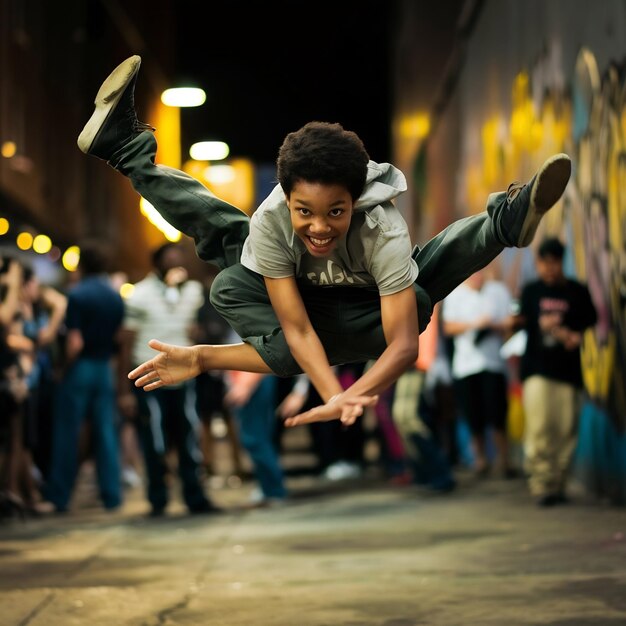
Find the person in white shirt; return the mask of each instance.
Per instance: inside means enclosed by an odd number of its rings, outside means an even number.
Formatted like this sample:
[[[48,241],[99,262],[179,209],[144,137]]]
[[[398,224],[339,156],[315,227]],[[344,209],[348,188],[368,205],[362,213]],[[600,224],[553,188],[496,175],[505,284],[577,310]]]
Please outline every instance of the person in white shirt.
[[[127,378],[121,375],[118,388],[120,411],[127,417],[137,417],[144,455],[148,482],[147,495],[151,505],[151,515],[156,517],[164,514],[169,498],[166,480],[168,451],[176,449],[178,471],[182,485],[183,499],[190,513],[210,513],[218,510],[206,496],[199,478],[199,469],[203,461],[199,445],[200,423],[196,408],[196,393],[194,380],[188,380],[161,390],[153,396],[148,396],[130,384]],[[147,341],[154,336],[168,336],[171,341],[187,345],[192,345],[191,332],[199,309],[203,302],[203,290],[200,282],[188,279],[181,247],[167,242],[152,253],[153,270],[142,280],[137,283],[132,294],[126,301],[120,355],[123,371],[142,362],[148,354]]]
[[[502,282],[495,280],[487,280],[485,270],[473,274],[444,299],[442,312],[444,333],[454,338],[454,352],[452,362],[452,375],[457,382],[460,395],[460,407],[471,430],[475,469],[478,476],[486,476],[491,469],[487,443],[487,428],[492,427],[498,466],[503,477],[510,477],[514,474],[509,464],[506,425],[508,406],[508,378],[507,363],[500,354],[504,333],[507,332],[512,300],[508,287]]]

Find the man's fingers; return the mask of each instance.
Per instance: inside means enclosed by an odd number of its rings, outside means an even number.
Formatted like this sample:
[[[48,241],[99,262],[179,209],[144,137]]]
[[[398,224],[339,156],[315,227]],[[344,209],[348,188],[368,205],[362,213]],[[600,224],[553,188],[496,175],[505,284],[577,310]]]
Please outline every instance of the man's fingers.
[[[310,416],[308,411],[306,413],[296,416],[289,418],[285,422],[285,426],[295,426],[313,422],[316,422],[315,418]]]
[[[164,386],[164,382],[159,379],[157,379],[157,380],[151,383],[147,384],[143,387],[145,392],[152,391],[161,387]]]
[[[142,375],[149,373],[149,372],[153,371],[152,361],[148,361],[140,365],[136,368],[128,373],[128,379],[135,379]]]
[[[156,339],[152,339],[148,341],[148,346],[154,349],[154,350],[163,351],[170,345],[166,344]]]
[[[296,426],[302,423],[299,417],[290,417],[292,418],[287,418],[284,422],[285,426],[290,427]]]
[[[349,426],[355,423],[358,417],[363,414],[363,407],[360,405],[354,405],[349,407],[349,410],[343,412],[340,420],[344,425]]]
[[[346,397],[344,401],[344,406],[353,406],[357,405],[364,406],[370,406],[374,405],[378,402],[379,396],[377,395],[372,396],[360,395],[361,396]]]
[[[135,387],[145,387],[151,383],[162,382],[158,376],[155,371],[150,371],[150,372],[139,378],[135,381]]]
[[[323,413],[319,412],[321,407],[317,407],[298,415],[288,418],[284,422],[286,426],[294,426],[321,421],[325,421],[329,419],[329,418],[323,416]]]

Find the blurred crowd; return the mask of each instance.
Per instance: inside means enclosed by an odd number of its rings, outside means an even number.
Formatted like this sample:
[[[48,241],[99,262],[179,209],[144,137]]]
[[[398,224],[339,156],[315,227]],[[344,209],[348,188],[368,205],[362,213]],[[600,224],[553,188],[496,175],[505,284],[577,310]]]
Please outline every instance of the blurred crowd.
[[[165,516],[172,501],[178,498],[189,514],[217,514],[216,489],[250,487],[242,491],[241,506],[248,508],[286,506],[298,495],[290,479],[295,469],[285,464],[290,441],[282,420],[322,403],[305,375],[289,379],[244,372],[207,372],[187,383],[146,393],[133,386],[126,373],[151,356],[147,341],[152,338],[179,345],[232,343],[240,341],[209,303],[210,275],[205,282],[190,279],[180,244],[167,243],[152,252],[152,268],[127,297],[119,295],[124,276],[110,273],[106,253],[98,242],[84,242],[77,274],[63,287],[42,284],[30,265],[9,255],[0,258],[0,519],[8,520],[62,513],[72,509],[77,479],[85,466],[93,466],[99,502],[106,510],[119,510],[127,490],[143,490],[147,516]],[[576,371],[568,369],[578,356],[580,334],[596,320],[582,284],[569,303],[578,316],[573,322],[563,304],[571,282],[562,273],[563,246],[552,239],[539,248],[536,280],[514,295],[489,267],[475,274],[435,307],[432,322],[420,338],[419,360],[351,428],[334,421],[306,425],[307,455],[315,460],[305,468],[318,485],[347,481],[383,480],[390,486],[449,493],[459,488],[460,474],[479,480],[527,479],[529,490],[542,507],[565,502],[568,470],[576,440],[576,402],[583,384]],[[349,387],[372,363],[337,366],[337,374],[344,388]],[[558,396],[557,414],[550,411],[546,397]],[[218,460],[217,448],[228,451]]]

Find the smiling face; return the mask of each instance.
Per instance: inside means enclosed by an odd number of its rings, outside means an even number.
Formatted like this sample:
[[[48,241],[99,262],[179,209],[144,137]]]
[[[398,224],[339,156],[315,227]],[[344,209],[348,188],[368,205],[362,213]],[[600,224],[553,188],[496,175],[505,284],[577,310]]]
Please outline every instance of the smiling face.
[[[316,183],[300,181],[294,185],[287,202],[290,212],[291,222],[295,233],[304,243],[309,253],[316,257],[324,257],[329,255],[336,246],[339,239],[345,236],[349,228],[351,220],[353,207],[353,200],[347,189],[341,185]]]

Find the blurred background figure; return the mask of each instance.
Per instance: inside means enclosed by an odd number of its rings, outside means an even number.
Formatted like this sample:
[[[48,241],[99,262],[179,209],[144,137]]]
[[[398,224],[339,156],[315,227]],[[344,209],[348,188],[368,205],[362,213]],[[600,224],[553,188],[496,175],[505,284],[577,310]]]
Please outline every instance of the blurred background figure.
[[[503,282],[490,278],[487,270],[481,270],[471,276],[444,299],[442,311],[444,333],[454,338],[454,352],[452,362],[452,373],[457,383],[460,397],[460,408],[470,427],[475,474],[479,477],[487,476],[491,470],[492,459],[496,464],[498,476],[513,477],[514,472],[510,465],[507,432],[508,390],[508,374],[507,363],[500,353],[504,338],[510,327],[510,318],[512,299],[509,289]],[[495,452],[493,459],[488,448],[488,437],[492,433]]]
[[[392,407],[393,420],[404,441],[408,459],[412,472],[412,482],[438,492],[448,492],[453,490],[456,486],[449,459],[441,445],[439,430],[436,426],[437,411],[434,400],[434,383],[426,390],[427,373],[435,360],[437,350],[439,305],[434,308],[430,324],[420,335],[419,344],[419,356],[414,368],[404,373],[395,384]],[[433,383],[437,380],[431,377]]]
[[[392,409],[396,388],[397,382],[379,394],[379,402],[372,408],[376,419],[374,433],[379,449],[378,462],[386,478],[394,485],[402,485],[409,484],[413,478],[409,469],[410,463],[407,452],[406,445],[394,419]],[[375,361],[369,361],[365,368],[371,367]]]
[[[242,446],[250,456],[253,466],[254,476],[258,482],[258,488],[252,491],[249,501],[250,507],[271,507],[284,504],[288,494],[280,456],[275,437],[277,425],[276,408],[276,377],[272,375],[233,371],[229,371],[226,378],[228,390],[224,400],[225,404],[231,407],[237,419]]]
[[[148,497],[151,516],[158,517],[164,515],[169,499],[168,479],[169,471],[169,453],[173,451],[182,489],[182,498],[190,514],[219,512],[205,493],[200,473],[203,461],[199,445],[200,424],[196,408],[196,384],[194,380],[161,388],[149,393],[134,387],[127,377],[129,371],[144,361],[154,357],[154,352],[147,344],[152,337],[177,345],[192,345],[191,332],[203,300],[202,286],[197,280],[189,280],[182,248],[175,243],[165,243],[152,253],[152,269],[145,278],[137,283],[131,295],[125,302],[125,315],[121,335],[119,397],[120,412],[126,417],[136,416],[146,471]]]
[[[18,516],[24,519],[28,505],[27,501],[33,490],[23,441],[24,429],[24,405],[28,395],[28,361],[22,357],[33,350],[32,342],[23,336],[19,322],[20,294],[23,282],[23,267],[18,261],[9,257],[0,257],[0,441],[2,442],[0,474],[0,516],[4,518]]]
[[[56,367],[59,361],[60,351],[59,340],[67,306],[67,296],[49,285],[42,284],[32,268],[24,266],[24,278],[21,294],[20,313],[24,335],[32,341],[34,348],[31,354],[32,365],[27,380],[29,389],[29,393],[25,406],[25,442],[27,451],[32,457],[33,469],[39,482],[46,480],[49,476],[53,425],[53,413],[52,409],[57,381]]]
[[[58,512],[68,509],[79,465],[79,444],[81,428],[86,420],[90,417],[92,444],[94,449],[99,491],[103,506],[109,510],[117,509],[122,503],[120,472],[119,443],[117,432],[116,392],[112,360],[117,350],[117,336],[121,326],[124,310],[122,298],[111,286],[107,275],[108,255],[101,242],[88,241],[82,244],[78,269],[80,280],[69,290],[65,322],[66,332],[64,356],[65,366],[54,405],[52,456],[50,474],[45,486],[45,497]]]
[[[364,456],[365,436],[364,419],[362,415],[354,424],[347,428],[337,420],[310,424],[310,432],[319,461],[321,473],[325,479],[333,481],[359,478],[362,474],[365,461]],[[365,364],[348,364],[335,367],[336,374],[343,389],[350,387],[364,372]],[[311,385],[306,407],[312,407],[324,404]]]
[[[530,493],[535,497],[539,506],[553,506],[567,501],[566,486],[570,466],[577,439],[577,421],[582,385],[580,350],[584,330],[596,324],[597,314],[586,285],[565,276],[563,270],[564,246],[558,238],[546,238],[539,246],[536,257],[537,280],[527,283],[521,293],[519,316],[515,319],[515,326],[526,330],[527,338],[526,348],[520,363],[520,376],[523,382],[523,403],[525,420],[524,443],[525,466]]]
[[[219,473],[216,455],[216,447],[215,420],[222,419],[224,427],[225,441],[228,447],[228,457],[231,465],[230,470],[233,476],[242,479],[244,474],[241,456],[241,446],[238,436],[238,431],[230,406],[223,401],[227,391],[224,371],[211,370],[200,374],[196,379],[197,409],[201,422],[201,431],[200,438],[205,470],[208,476],[217,478]],[[210,273],[203,288],[203,301],[197,312],[196,322],[193,326],[191,335],[194,343],[214,345],[228,343],[227,338],[232,331],[227,323],[217,312],[209,300],[210,288],[214,275]]]
[[[122,474],[122,484],[127,490],[142,486],[142,458],[137,431],[134,412],[128,413],[122,413],[119,409],[120,404],[118,401],[118,417],[117,421],[121,460]],[[114,290],[121,293],[125,285],[129,285],[129,278],[125,272],[117,271],[109,275],[110,283]],[[121,373],[119,362],[119,351],[117,356],[117,371]],[[118,394],[118,400],[122,397]]]

